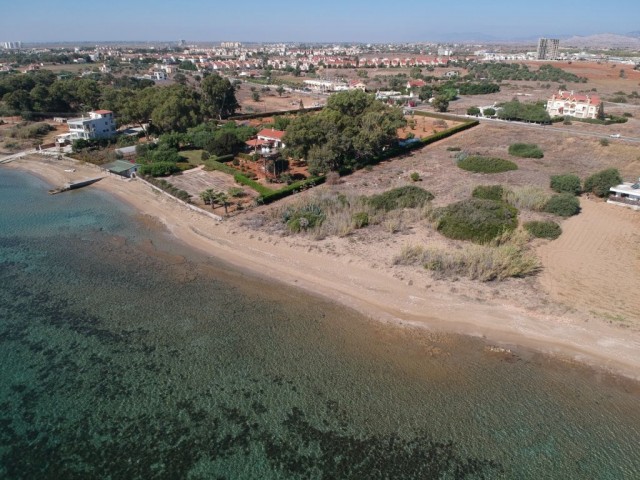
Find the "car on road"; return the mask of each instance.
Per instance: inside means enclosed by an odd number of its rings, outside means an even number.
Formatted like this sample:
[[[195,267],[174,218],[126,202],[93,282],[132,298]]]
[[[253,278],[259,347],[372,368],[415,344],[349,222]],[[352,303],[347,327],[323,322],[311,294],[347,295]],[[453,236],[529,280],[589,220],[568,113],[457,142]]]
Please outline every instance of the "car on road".
[[[612,135],[608,135],[612,138],[620,138],[621,135],[619,134],[610,134]]]

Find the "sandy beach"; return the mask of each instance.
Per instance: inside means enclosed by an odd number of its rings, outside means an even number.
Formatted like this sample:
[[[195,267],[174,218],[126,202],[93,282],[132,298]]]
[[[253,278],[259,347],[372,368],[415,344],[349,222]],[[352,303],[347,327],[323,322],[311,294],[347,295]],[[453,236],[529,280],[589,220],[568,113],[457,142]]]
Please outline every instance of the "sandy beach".
[[[560,356],[568,361],[579,361],[640,380],[640,332],[637,328],[580,316],[542,313],[522,307],[523,303],[499,301],[477,301],[469,297],[426,288],[419,273],[398,275],[390,266],[377,265],[358,256],[345,254],[335,255],[295,238],[264,234],[243,227],[240,216],[219,223],[209,217],[189,209],[138,180],[131,181],[105,174],[95,166],[39,157],[18,159],[0,168],[17,168],[38,175],[55,187],[70,181],[105,175],[102,180],[89,188],[98,188],[114,195],[134,208],[140,213],[157,219],[178,239],[186,244],[232,265],[330,299],[379,321],[428,329],[484,337],[491,343],[505,347],[517,345]],[[541,282],[559,295],[558,279],[546,273]],[[556,261],[553,253],[546,251],[541,260]],[[571,235],[567,241],[576,241]],[[587,293],[593,298],[595,291]]]

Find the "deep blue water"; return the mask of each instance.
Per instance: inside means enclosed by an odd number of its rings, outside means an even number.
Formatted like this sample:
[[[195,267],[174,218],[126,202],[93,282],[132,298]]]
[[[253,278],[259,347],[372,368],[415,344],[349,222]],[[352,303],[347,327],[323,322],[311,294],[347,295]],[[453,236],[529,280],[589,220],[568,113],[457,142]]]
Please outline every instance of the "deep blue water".
[[[640,387],[634,383],[523,350],[508,356],[488,353],[480,340],[396,328],[373,322],[350,311],[274,282],[258,279],[181,246],[160,229],[94,187],[49,197],[46,183],[26,174],[0,168],[0,478],[116,478],[258,478],[627,479],[640,479]]]

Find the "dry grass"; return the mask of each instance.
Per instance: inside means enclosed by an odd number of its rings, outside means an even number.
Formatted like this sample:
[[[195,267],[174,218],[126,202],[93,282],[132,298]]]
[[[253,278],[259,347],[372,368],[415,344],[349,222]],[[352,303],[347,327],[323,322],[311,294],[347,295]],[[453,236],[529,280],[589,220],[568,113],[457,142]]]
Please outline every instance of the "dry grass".
[[[483,245],[469,244],[458,250],[449,247],[417,246],[405,246],[399,255],[394,258],[394,265],[421,265],[439,276],[446,277],[462,276],[481,281],[503,280],[512,277],[523,277],[539,272],[540,264],[536,256],[528,250],[527,244],[531,236],[525,231],[521,229],[504,235],[489,245]]]
[[[504,196],[504,200],[511,205],[519,209],[538,211],[542,211],[551,197],[552,196],[540,187],[526,186],[524,187],[516,187],[505,192]]]

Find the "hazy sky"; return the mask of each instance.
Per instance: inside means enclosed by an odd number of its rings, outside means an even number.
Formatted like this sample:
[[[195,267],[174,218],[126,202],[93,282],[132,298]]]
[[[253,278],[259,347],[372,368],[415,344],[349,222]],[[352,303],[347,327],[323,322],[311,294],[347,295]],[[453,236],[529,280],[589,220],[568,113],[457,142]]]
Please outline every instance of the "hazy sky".
[[[587,35],[597,33],[624,33],[640,30],[640,0],[540,0],[529,2],[514,0],[461,0],[451,1],[413,0],[395,1],[363,0],[242,0],[184,0],[178,1],[156,0],[94,0],[54,2],[50,0],[0,0],[0,41],[83,41],[135,40],[252,41],[310,41],[406,42],[435,40],[454,37],[459,34],[466,39],[481,34],[506,39],[552,35]]]

